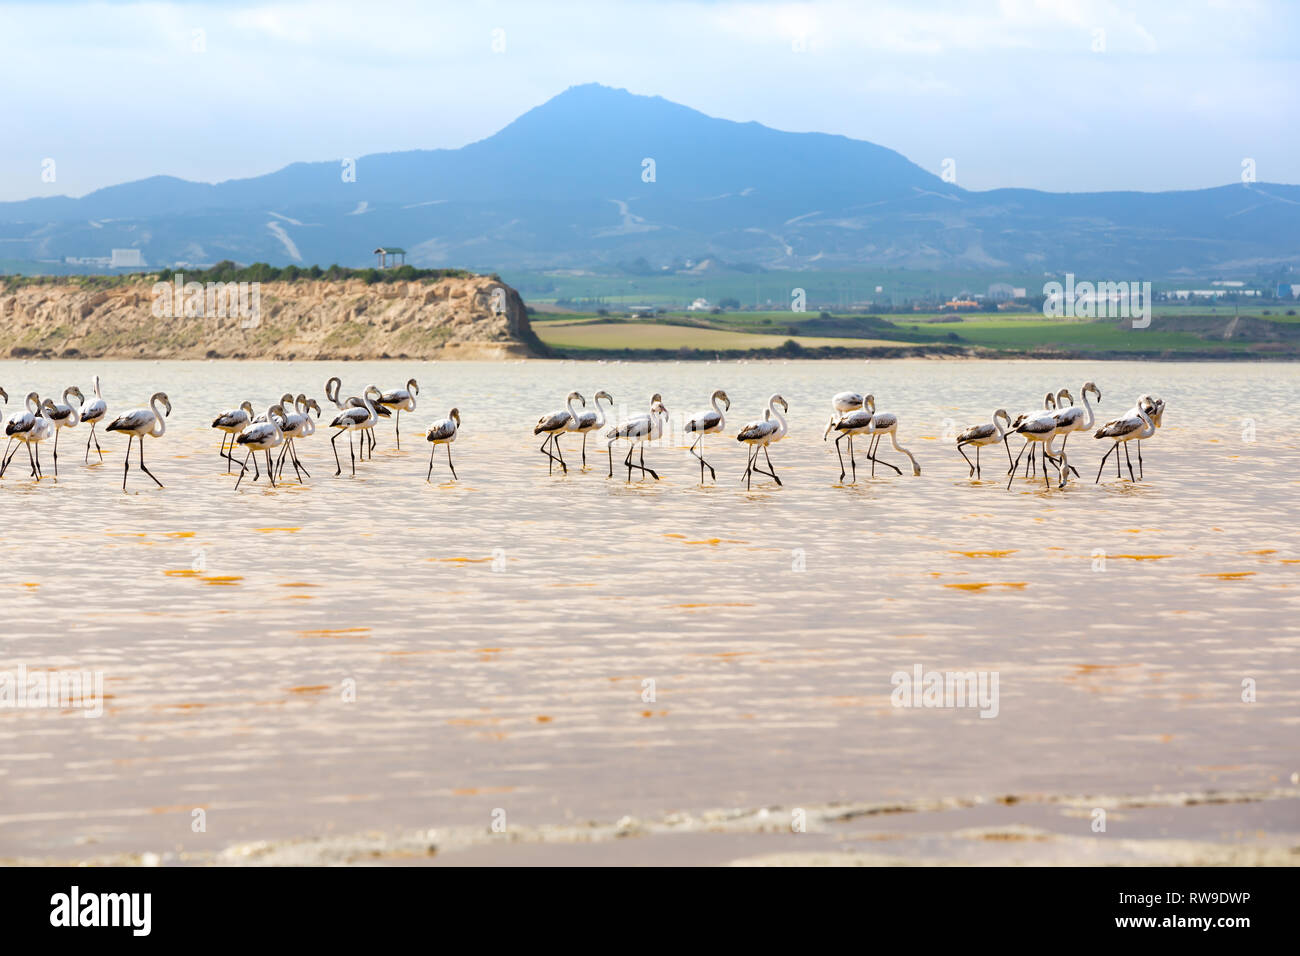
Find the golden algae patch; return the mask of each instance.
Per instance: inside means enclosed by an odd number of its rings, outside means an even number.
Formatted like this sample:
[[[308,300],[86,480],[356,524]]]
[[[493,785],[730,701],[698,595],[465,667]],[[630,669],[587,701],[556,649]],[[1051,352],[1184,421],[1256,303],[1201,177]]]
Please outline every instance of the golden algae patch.
[[[185,532],[168,532],[164,533],[164,537],[175,538],[191,538],[195,536],[195,532],[183,531]]]
[[[313,693],[320,693],[330,689],[330,685],[302,685],[288,688],[289,692],[302,694]]]
[[[312,588],[320,586],[313,583],[305,582],[298,582],[283,582],[278,584],[277,586],[285,588]]]
[[[438,563],[454,563],[458,564],[477,563],[489,563],[494,560],[491,556],[479,558],[456,556],[458,557],[440,558],[429,558],[428,561]]]
[[[998,558],[1017,553],[1018,549],[1008,549],[1006,550],[976,550],[966,551],[950,550],[948,553],[956,555],[960,555],[971,558]]]
[[[296,533],[302,529],[299,527],[266,527],[253,529],[257,532],[264,533],[280,532],[291,533]]]
[[[969,582],[965,583],[956,583],[944,584],[943,587],[972,591],[977,591],[993,587],[999,587],[1013,589],[1022,589],[1026,587],[1028,582]]]
[[[226,575],[224,576],[206,576],[199,578],[203,583],[216,586],[233,586],[244,580],[243,576],[235,575]]]
[[[354,627],[339,629],[319,629],[296,631],[297,636],[305,638],[338,638],[351,637],[356,638],[368,636],[371,628],[365,627]]]
[[[175,569],[171,570],[164,570],[163,575],[171,577],[198,577],[203,573],[198,571],[190,569]]]
[[[1167,554],[1118,554],[1106,556],[1111,559],[1123,559],[1139,561],[1158,560],[1173,557],[1173,555]]]
[[[1244,578],[1253,575],[1257,572],[1249,571],[1237,572],[1207,573],[1198,576],[1216,578],[1222,580],[1235,580]]]
[[[755,605],[748,603],[688,603],[684,604],[671,605],[671,607],[682,609],[695,609],[717,607],[751,607]]]

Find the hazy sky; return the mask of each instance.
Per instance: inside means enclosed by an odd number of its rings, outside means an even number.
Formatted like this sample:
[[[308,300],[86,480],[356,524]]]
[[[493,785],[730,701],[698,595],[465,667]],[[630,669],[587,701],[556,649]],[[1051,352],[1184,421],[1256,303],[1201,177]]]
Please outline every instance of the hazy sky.
[[[44,3],[0,4],[0,200],[59,194],[80,195],[101,186],[161,173],[209,182],[260,174],[297,160],[331,159],[391,150],[459,146],[489,134],[570,85],[593,81],[665,97],[710,114],[790,130],[835,132],[892,147],[934,173],[952,157],[958,183],[968,188],[1022,186],[1056,190],[1196,188],[1239,181],[1243,158],[1254,159],[1259,181],[1300,183],[1300,3],[1289,0],[1001,0],[958,2],[817,0],[811,3],[608,0],[287,2],[277,3]],[[54,159],[55,183],[41,181],[45,159]]]

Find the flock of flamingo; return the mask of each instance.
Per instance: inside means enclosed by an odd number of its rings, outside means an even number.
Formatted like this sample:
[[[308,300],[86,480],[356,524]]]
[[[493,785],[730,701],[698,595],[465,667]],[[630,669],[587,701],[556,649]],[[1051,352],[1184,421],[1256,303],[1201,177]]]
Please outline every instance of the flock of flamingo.
[[[1093,381],[1083,384],[1078,405],[1067,387],[1046,394],[1042,408],[1025,412],[1013,420],[1005,408],[996,409],[990,422],[974,425],[956,435],[956,447],[969,467],[969,477],[982,479],[981,448],[1002,442],[1008,456],[1008,489],[1024,461],[1024,477],[1031,478],[1039,467],[1050,490],[1049,463],[1056,471],[1059,489],[1078,471],[1069,462],[1065,447],[1072,433],[1093,431],[1094,438],[1113,442],[1100,463],[1095,484],[1112,453],[1121,479],[1120,446],[1133,482],[1142,478],[1141,440],[1151,438],[1162,423],[1165,401],[1145,394],[1125,414],[1098,427],[1089,394],[1100,404],[1101,392]],[[322,410],[317,400],[286,392],[260,416],[249,401],[216,415],[210,426],[221,433],[220,455],[229,474],[238,463],[237,491],[252,464],[254,481],[260,480],[259,453],[263,454],[266,475],[273,488],[290,463],[299,482],[310,475],[297,454],[296,442],[314,435]],[[568,473],[559,438],[570,433],[582,435],[582,467],[587,466],[587,435],[603,431],[612,479],[615,444],[621,441],[629,446],[622,464],[631,482],[634,470],[657,481],[661,476],[645,464],[645,445],[663,437],[669,414],[658,392],[651,397],[648,412],[611,425],[601,402],[613,408],[614,398],[603,389],[594,395],[594,410],[586,410],[586,399],[577,391],[569,392],[564,407],[543,415],[534,426],[534,436],[544,435],[540,450],[548,459],[548,475],[558,466]],[[22,408],[5,420],[6,449],[0,459],[1,478],[22,446],[27,449],[32,478],[41,481],[40,445],[52,439],[55,478],[58,473],[58,442],[63,429],[90,424],[83,463],[88,463],[91,446],[104,459],[95,430],[109,413],[97,375],[89,401],[75,384],[62,391],[62,403],[30,391]],[[375,428],[381,418],[394,418],[394,437],[400,450],[400,416],[415,411],[419,386],[415,379],[389,392],[369,384],[360,395],[342,398],[342,380],[332,376],[325,385],[325,397],[339,411],[330,423],[337,478],[343,472],[336,440],[347,433],[352,476],[358,459],[374,458]],[[887,434],[893,449],[909,459],[914,477],[922,472],[913,453],[898,443],[898,415],[877,410],[874,395],[848,391],[835,394],[823,441],[834,432],[842,482],[849,473],[856,482],[855,436],[865,436],[873,477],[878,463],[901,476],[901,468],[878,457],[880,443]],[[734,438],[748,448],[746,468],[739,479],[751,489],[755,473],[782,484],[770,457],[770,448],[787,436],[789,405],[780,394],[770,396],[763,418],[741,425]],[[133,441],[139,440],[139,469],[163,487],[144,462],[144,438],[162,438],[172,406],[166,393],[155,392],[147,406],[133,409],[108,422],[105,430],[128,435],[122,486],[127,487]],[[731,402],[724,390],[713,391],[709,407],[685,421],[684,432],[694,438],[689,453],[699,461],[701,485],[707,472],[716,482],[716,471],[703,455],[704,436],[724,433]],[[446,418],[434,421],[424,433],[431,450],[426,482],[431,480],[437,446],[445,446],[452,479],[457,479],[450,448],[461,428],[460,410],[452,408]],[[1138,472],[1136,477],[1127,444],[1137,441]],[[1024,441],[1014,460],[1009,441],[1015,435]],[[242,462],[235,459],[237,448],[245,451]],[[0,387],[0,404],[10,396]],[[847,440],[848,466],[841,443]],[[965,449],[975,448],[974,462]]]

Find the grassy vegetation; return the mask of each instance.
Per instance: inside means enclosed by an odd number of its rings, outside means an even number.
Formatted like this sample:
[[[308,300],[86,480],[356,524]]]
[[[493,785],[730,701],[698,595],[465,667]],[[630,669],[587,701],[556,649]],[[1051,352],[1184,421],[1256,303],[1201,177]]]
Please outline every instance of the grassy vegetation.
[[[688,357],[711,358],[715,353],[775,350],[788,355],[792,349],[884,354],[1049,355],[1088,357],[1149,356],[1224,358],[1253,356],[1300,357],[1300,329],[1290,322],[1280,341],[1267,342],[1247,337],[1229,339],[1197,330],[1205,324],[1205,315],[1163,315],[1157,308],[1149,328],[1135,329],[1113,318],[1097,321],[1046,318],[1040,313],[996,313],[871,316],[781,312],[679,313],[634,318],[586,313],[533,315],[533,327],[539,338],[559,354],[578,356],[659,357],[669,352]],[[1229,316],[1211,316],[1211,324],[1224,324]]]

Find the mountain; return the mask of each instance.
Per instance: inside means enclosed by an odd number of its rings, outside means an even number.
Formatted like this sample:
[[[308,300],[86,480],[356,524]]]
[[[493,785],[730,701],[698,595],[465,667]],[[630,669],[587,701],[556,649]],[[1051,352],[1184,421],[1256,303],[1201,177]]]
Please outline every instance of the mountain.
[[[595,267],[644,258],[656,263],[702,255],[774,268],[852,268],[857,266],[1064,271],[1110,279],[1238,272],[1300,261],[1300,186],[1254,184],[1164,193],[1113,192],[1056,194],[1015,188],[973,192],[946,182],[885,147],[836,135],[785,132],[711,117],[667,100],[589,84],[568,89],[487,138],[458,149],[418,150],[358,158],[352,182],[340,161],[295,163],[264,176],[207,185],[161,176],[101,189],[78,199],[59,197],[0,203],[0,237],[7,256],[35,260],[106,256],[115,248],[139,248],[150,266],[219,261],[367,265],[375,245],[401,245],[412,264],[497,270],[551,267]]]

